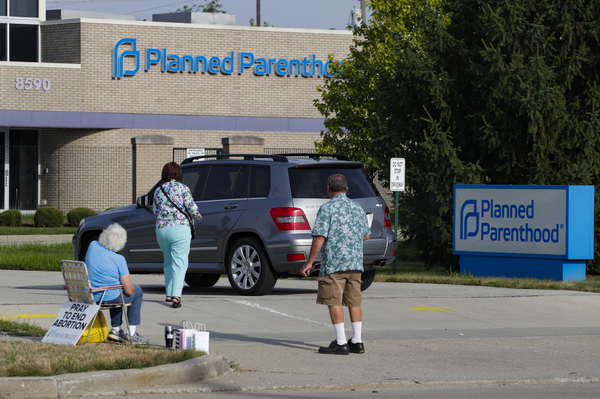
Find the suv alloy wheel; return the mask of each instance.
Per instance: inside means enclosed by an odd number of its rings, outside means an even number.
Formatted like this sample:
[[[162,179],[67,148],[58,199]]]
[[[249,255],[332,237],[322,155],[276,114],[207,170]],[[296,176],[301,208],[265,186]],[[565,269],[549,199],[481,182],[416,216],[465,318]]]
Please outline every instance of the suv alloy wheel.
[[[271,269],[269,260],[261,243],[253,237],[246,237],[236,241],[233,246],[229,249],[227,256],[226,265],[227,272],[231,286],[241,295],[263,295],[271,291],[276,284],[277,278]]]

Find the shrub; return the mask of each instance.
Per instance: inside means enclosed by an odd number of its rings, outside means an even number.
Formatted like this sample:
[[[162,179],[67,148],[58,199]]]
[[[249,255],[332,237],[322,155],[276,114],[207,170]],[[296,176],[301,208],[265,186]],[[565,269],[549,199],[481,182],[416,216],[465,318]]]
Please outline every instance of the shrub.
[[[64,224],[64,217],[63,212],[58,209],[50,207],[42,207],[37,210],[34,216],[34,225],[37,227],[62,227]]]
[[[5,211],[0,214],[0,225],[3,226],[13,227],[22,225],[23,219],[21,212],[18,210],[12,209],[14,210],[9,210]]]
[[[92,216],[96,215],[95,211],[89,208],[80,207],[72,210],[67,213],[67,217],[68,225],[75,227],[77,227],[82,219]]]

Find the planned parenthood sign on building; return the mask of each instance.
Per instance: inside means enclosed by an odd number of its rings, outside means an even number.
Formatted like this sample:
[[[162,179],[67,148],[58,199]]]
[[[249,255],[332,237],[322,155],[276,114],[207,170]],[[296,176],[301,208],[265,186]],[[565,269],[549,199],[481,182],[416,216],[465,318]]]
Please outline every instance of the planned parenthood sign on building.
[[[593,259],[594,239],[594,186],[498,186],[454,185],[454,253],[460,255],[461,272],[482,276],[526,277],[562,280],[585,280],[585,259]]]

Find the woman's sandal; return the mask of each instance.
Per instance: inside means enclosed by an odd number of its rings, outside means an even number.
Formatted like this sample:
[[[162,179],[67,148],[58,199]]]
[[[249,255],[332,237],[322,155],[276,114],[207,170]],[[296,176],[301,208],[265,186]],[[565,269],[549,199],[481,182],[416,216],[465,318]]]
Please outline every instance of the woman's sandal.
[[[172,297],[168,296],[167,296],[165,300],[165,302],[172,302]]]
[[[172,297],[172,308],[177,308],[181,307],[181,298],[179,297]]]

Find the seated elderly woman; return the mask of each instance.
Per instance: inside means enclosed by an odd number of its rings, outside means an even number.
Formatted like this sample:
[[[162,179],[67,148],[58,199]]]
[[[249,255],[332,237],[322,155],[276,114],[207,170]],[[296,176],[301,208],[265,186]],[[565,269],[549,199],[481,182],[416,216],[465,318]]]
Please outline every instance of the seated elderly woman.
[[[128,307],[127,314],[130,330],[126,332],[121,329],[122,321],[122,308],[110,309],[111,323],[112,328],[107,340],[121,342],[125,340],[140,344],[148,344],[149,341],[136,332],[136,328],[141,322],[141,308],[143,297],[143,292],[139,285],[132,283],[126,260],[122,255],[115,253],[124,248],[127,238],[127,234],[124,228],[117,223],[108,226],[99,236],[99,241],[92,241],[87,251],[85,259],[92,288],[124,284],[124,302],[132,304]],[[104,302],[120,302],[120,293],[118,289],[106,291]],[[94,293],[94,299],[97,303],[101,298],[102,292]]]

